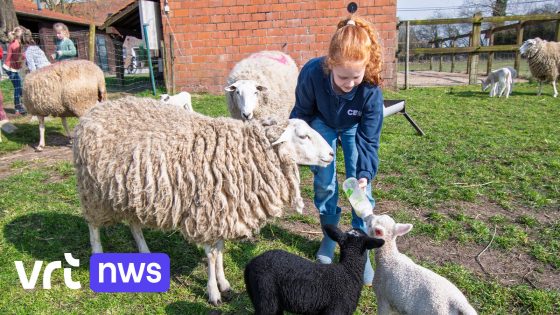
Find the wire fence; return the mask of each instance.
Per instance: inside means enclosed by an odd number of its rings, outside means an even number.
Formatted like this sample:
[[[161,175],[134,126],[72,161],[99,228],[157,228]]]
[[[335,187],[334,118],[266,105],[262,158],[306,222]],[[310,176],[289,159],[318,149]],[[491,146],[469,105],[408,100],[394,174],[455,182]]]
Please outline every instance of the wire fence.
[[[133,38],[118,39],[102,33],[95,34],[94,62],[104,71],[108,93],[117,93],[122,92],[133,93],[152,89],[148,59],[148,52],[142,39]],[[50,63],[58,62],[54,59],[56,52],[56,34],[51,30],[31,34],[37,45],[44,51]],[[89,31],[72,31],[69,37],[75,45],[77,55],[72,59],[90,59],[89,38]],[[163,70],[163,63],[161,58],[157,56],[152,56],[152,66],[157,87],[164,87]],[[13,98],[9,96],[13,93],[12,85],[2,82],[0,86],[4,99],[4,103],[9,105]],[[25,65],[19,72],[24,81],[25,75],[29,73],[29,69]],[[9,80],[4,71],[0,71],[0,80]],[[4,58],[6,58],[7,44],[3,44]]]

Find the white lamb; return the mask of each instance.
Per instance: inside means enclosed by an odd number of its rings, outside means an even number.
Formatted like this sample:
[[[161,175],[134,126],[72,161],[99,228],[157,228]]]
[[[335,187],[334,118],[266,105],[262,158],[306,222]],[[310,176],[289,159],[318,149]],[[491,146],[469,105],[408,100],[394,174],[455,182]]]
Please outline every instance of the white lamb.
[[[389,314],[393,313],[404,314],[461,314],[468,315],[477,313],[458,288],[445,278],[424,267],[417,265],[408,257],[397,250],[396,238],[409,232],[414,227],[410,224],[397,224],[389,215],[370,215],[365,218],[368,230],[368,234],[372,237],[384,240],[386,245],[375,249],[375,258],[376,264],[375,275],[373,284],[378,304],[378,314]]]
[[[193,112],[191,97],[190,93],[184,91],[179,93],[172,96],[168,94],[164,94],[160,95],[160,102],[182,108],[190,112]]]
[[[505,97],[508,98],[511,92],[512,87],[513,83],[513,78],[517,77],[517,73],[514,68],[509,67],[505,67],[492,71],[485,80],[481,79],[482,91],[484,91],[489,87],[491,87],[489,97],[493,97],[497,95],[500,97],[505,93]],[[497,92],[499,88],[499,93]]]
[[[225,88],[227,104],[231,117],[242,120],[261,119],[273,117],[281,121],[289,118],[290,112],[295,102],[295,90],[297,82],[298,70],[296,63],[289,55],[279,51],[262,51],[253,54],[237,63],[228,76],[227,84]]]

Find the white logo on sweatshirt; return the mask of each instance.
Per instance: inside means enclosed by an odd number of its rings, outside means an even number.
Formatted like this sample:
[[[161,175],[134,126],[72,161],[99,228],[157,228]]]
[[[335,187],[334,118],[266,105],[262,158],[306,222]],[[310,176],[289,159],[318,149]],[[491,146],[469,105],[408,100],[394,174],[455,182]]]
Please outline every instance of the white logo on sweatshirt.
[[[353,110],[349,109],[347,112],[348,115],[351,116],[361,116],[362,114],[362,112],[358,110]]]

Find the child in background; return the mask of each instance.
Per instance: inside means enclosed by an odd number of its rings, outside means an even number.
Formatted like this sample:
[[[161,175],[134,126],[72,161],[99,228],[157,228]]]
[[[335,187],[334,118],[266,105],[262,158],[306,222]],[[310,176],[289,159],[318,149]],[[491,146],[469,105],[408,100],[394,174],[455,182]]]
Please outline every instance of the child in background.
[[[302,119],[323,136],[336,153],[338,137],[340,138],[344,159],[346,178],[353,177],[357,178],[359,187],[365,191],[370,203],[374,207],[374,200],[371,193],[371,183],[376,175],[379,163],[378,150],[383,118],[383,98],[381,90],[382,50],[372,25],[360,17],[351,17],[338,22],[336,31],[331,40],[327,56],[312,59],[305,64],[299,75],[296,90],[296,103],[289,117]],[[341,209],[338,205],[338,186],[335,160],[328,167],[311,167],[314,177],[314,203],[319,212],[321,227],[330,224],[337,226],[341,215]],[[320,263],[332,263],[336,243],[325,234],[316,256]],[[365,285],[371,286],[374,274],[368,254],[363,279]],[[352,227],[361,229],[366,232],[365,222],[352,210]]]
[[[57,23],[52,27],[56,33],[57,40],[56,41],[56,52],[51,56],[57,61],[71,59],[76,57],[77,53],[75,45],[69,37],[69,31],[66,25],[62,23]]]
[[[32,37],[31,31],[25,28],[22,40],[22,44],[24,48],[25,52],[25,57],[29,71],[32,72],[43,67],[47,66],[51,64],[48,60],[45,54],[41,48],[37,45],[35,41]]]
[[[23,28],[18,26],[13,31],[8,34],[10,41],[7,52],[7,56],[4,62],[3,67],[9,78],[14,88],[14,106],[16,115],[24,115],[27,113],[21,103],[22,87],[22,81],[19,72],[23,65],[25,56],[24,55],[21,48],[21,40],[23,33]]]
[[[0,90],[0,121],[7,120],[7,116],[4,110],[3,105],[3,95],[1,89]],[[3,49],[1,45],[0,46],[0,60],[4,59],[3,58]],[[1,77],[1,72],[0,75]]]

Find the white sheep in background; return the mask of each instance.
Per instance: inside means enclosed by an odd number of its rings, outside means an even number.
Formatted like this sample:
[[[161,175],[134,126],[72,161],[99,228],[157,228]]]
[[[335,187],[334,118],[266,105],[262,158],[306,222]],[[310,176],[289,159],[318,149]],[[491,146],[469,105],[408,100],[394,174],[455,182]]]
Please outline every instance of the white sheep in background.
[[[71,140],[71,134],[66,121],[66,117],[80,117],[88,110],[100,102],[106,99],[106,86],[103,72],[96,64],[87,60],[67,60],[44,67],[28,74],[23,84],[23,103],[29,114],[38,116],[39,122],[40,140],[36,150],[41,152],[45,145],[45,130],[44,117],[49,116],[61,117],[67,136]]]
[[[496,96],[501,97],[505,93],[505,97],[508,98],[511,92],[513,82],[513,78],[516,77],[517,73],[513,68],[509,67],[506,67],[491,71],[485,80],[481,79],[482,91],[485,91],[490,86],[490,92],[489,96],[492,97]]]
[[[556,42],[548,42],[548,41],[537,38],[526,40],[519,49],[522,56],[527,58],[527,59],[531,73],[539,82],[538,96],[540,95],[542,90],[542,82],[552,82],[554,92],[553,97],[558,97],[557,82],[560,75],[560,43]]]
[[[295,103],[295,89],[297,84],[298,68],[293,59],[288,55],[279,51],[262,51],[253,54],[237,63],[232,70],[227,78],[226,95],[226,100],[231,117],[244,120],[257,119],[263,119],[269,117],[273,117],[281,121],[289,118],[289,114]]]
[[[322,137],[302,120],[292,119],[281,125],[262,125],[260,121],[246,122],[229,118],[211,118],[171,106],[158,106],[159,101],[146,98],[128,97],[106,102],[95,107],[82,117],[75,129],[76,136],[73,148],[73,159],[77,174],[77,185],[84,217],[88,223],[93,253],[102,253],[99,230],[101,226],[127,221],[140,252],[150,252],[142,234],[142,226],[168,230],[179,230],[187,240],[204,245],[208,261],[208,280],[207,291],[210,303],[217,304],[221,301],[221,293],[231,288],[224,275],[223,262],[224,240],[252,237],[266,223],[268,218],[281,216],[285,205],[292,204],[300,214],[304,206],[300,193],[298,164],[325,166],[332,162],[334,154],[331,148]]]
[[[368,215],[365,219],[369,236],[384,240],[385,244],[381,247],[375,249],[375,275],[373,285],[377,300],[378,308],[378,314],[389,314],[393,313],[426,315],[437,314],[457,314],[472,315],[477,314],[476,310],[470,305],[466,298],[457,287],[445,278],[424,267],[417,265],[408,257],[397,250],[396,238],[409,232],[413,228],[412,224],[397,224],[389,215]]]
[[[191,97],[190,93],[184,91],[179,93],[172,96],[168,94],[161,94],[160,97],[160,102],[182,108],[190,112],[193,112]]]

